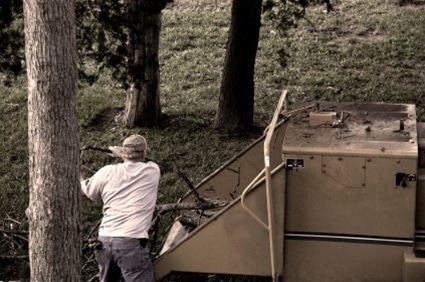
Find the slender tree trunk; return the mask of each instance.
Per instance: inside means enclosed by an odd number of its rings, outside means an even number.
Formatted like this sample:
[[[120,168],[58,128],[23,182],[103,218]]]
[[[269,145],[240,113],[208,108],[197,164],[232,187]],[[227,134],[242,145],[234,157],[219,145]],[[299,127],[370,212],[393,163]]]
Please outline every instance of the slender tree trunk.
[[[31,281],[81,281],[81,249],[79,159],[79,137],[77,103],[77,57],[75,32],[75,4],[73,0],[24,0],[25,35],[26,41],[25,49],[28,84],[28,125],[29,167],[29,206],[27,210],[29,221],[29,249],[31,276]]]
[[[138,126],[154,127],[160,123],[161,113],[159,89],[159,83],[160,79],[158,54],[161,24],[161,12],[152,12],[142,8],[143,0],[128,0],[128,30],[128,86],[124,122],[127,128],[131,128]]]
[[[252,128],[254,108],[254,70],[256,54],[258,46],[259,34],[261,19],[261,8],[262,0],[233,0],[232,7],[232,15],[221,84],[219,103],[217,114],[217,126],[221,131],[231,133],[243,131]]]

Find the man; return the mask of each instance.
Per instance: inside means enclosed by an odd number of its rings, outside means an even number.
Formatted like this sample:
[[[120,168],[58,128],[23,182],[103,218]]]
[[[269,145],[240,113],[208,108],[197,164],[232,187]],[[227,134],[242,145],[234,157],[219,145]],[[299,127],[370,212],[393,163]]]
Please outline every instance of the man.
[[[160,175],[160,170],[157,164],[146,159],[147,142],[143,136],[133,135],[124,140],[123,146],[117,146],[109,147],[112,156],[121,158],[123,163],[108,165],[99,170],[90,178],[81,182],[82,190],[87,197],[94,201],[103,200],[103,216],[99,230],[98,240],[101,245],[95,250],[95,256],[99,266],[100,281],[118,281],[121,273],[126,282],[133,281],[147,282],[154,281],[153,267],[149,256],[148,233],[151,223],[156,202]]]

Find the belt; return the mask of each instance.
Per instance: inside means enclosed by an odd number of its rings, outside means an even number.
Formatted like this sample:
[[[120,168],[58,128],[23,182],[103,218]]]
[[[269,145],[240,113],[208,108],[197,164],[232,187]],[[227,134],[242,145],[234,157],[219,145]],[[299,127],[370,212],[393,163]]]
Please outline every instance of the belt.
[[[148,243],[148,239],[146,238],[142,238],[144,239],[139,239],[140,244],[144,249],[146,247]]]

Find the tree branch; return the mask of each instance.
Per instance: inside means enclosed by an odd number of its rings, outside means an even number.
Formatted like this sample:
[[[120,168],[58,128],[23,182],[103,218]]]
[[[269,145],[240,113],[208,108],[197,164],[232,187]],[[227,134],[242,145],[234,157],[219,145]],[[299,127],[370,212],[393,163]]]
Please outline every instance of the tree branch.
[[[199,202],[184,202],[180,203],[162,204],[156,206],[156,212],[161,213],[161,214],[169,211],[184,210],[205,210],[212,209],[221,208],[227,205],[228,201],[221,200],[205,199],[203,201]]]
[[[156,160],[148,158],[146,158],[146,161],[152,161],[156,163],[166,171],[168,171],[176,173],[188,186],[190,190],[193,194],[196,197],[197,201],[206,201],[199,194],[196,189],[192,182],[189,179],[185,173],[179,170],[176,166],[172,166]],[[83,152],[87,150],[93,150],[107,153],[111,153],[112,152],[108,148],[104,148],[90,145],[85,145],[87,146],[83,146],[80,150],[81,158],[82,159]]]

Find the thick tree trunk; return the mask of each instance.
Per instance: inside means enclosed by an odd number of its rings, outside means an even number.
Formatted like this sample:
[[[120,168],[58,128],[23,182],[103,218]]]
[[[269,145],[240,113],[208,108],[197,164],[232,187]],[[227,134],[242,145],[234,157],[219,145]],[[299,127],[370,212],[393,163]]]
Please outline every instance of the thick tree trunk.
[[[221,131],[231,133],[240,132],[252,128],[254,107],[254,70],[256,54],[258,46],[259,32],[261,20],[261,6],[262,0],[233,0],[232,9],[232,16],[223,71],[217,115],[217,126]]]
[[[143,10],[141,0],[128,0],[128,44],[128,84],[126,106],[124,120],[126,127],[131,128],[138,126],[154,127],[160,123],[161,113],[159,89],[159,84],[160,78],[158,56],[161,22],[161,12],[156,12]]]
[[[29,223],[29,250],[31,274],[31,281],[81,281],[81,245],[79,165],[79,137],[77,103],[77,57],[75,31],[75,9],[73,0],[25,0],[24,5],[25,30],[26,46],[25,50],[28,81],[28,123],[29,167],[29,205],[27,212]]]

